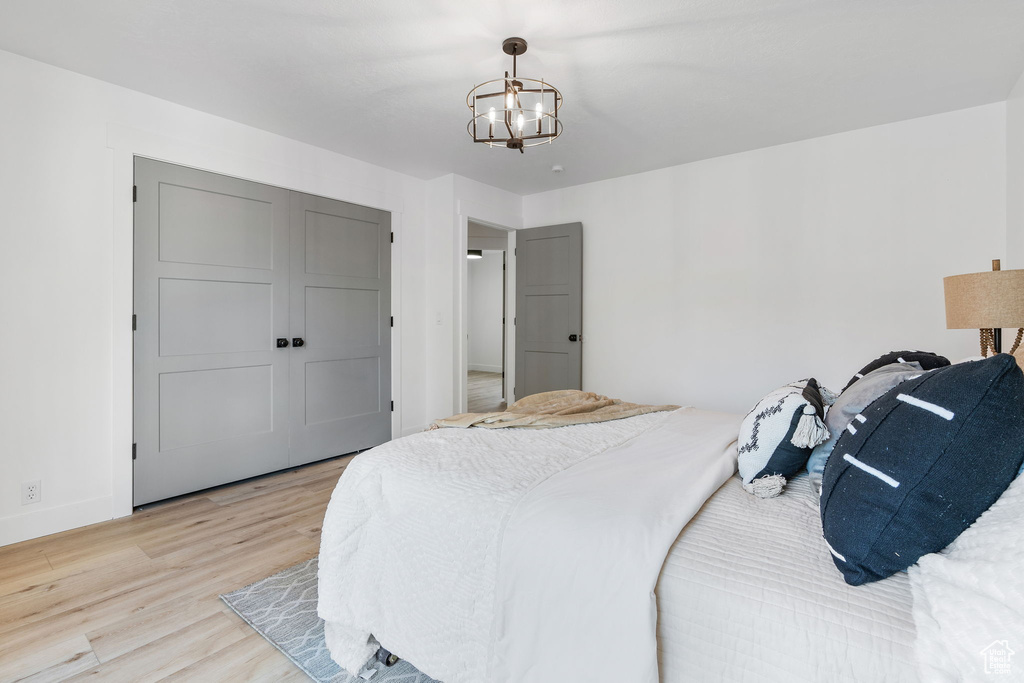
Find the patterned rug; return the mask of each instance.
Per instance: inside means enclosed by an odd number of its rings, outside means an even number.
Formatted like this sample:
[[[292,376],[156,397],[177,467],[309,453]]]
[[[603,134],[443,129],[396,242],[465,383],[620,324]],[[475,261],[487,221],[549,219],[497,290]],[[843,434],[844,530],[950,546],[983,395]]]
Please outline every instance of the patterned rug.
[[[343,670],[330,658],[324,638],[324,622],[317,616],[317,557],[233,592],[219,597],[259,633],[283,653],[313,680],[322,683],[438,683],[402,659],[390,668],[372,658],[356,676],[351,676]]]

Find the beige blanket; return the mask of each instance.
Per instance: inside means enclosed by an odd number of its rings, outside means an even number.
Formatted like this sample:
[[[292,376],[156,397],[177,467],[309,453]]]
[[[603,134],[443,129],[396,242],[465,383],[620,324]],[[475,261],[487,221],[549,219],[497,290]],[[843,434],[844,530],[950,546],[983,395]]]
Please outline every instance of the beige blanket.
[[[537,428],[550,428],[615,420],[655,412],[676,410],[680,406],[670,405],[655,406],[628,403],[593,393],[574,390],[560,390],[530,395],[512,404],[503,412],[460,414],[437,420],[431,425],[430,430],[444,427],[463,428],[475,427],[492,428],[509,428],[514,427]]]

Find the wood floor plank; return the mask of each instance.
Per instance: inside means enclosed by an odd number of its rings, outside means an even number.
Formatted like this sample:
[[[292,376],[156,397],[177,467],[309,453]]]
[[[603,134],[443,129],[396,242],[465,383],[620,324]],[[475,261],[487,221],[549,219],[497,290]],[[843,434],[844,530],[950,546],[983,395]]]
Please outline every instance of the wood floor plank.
[[[155,510],[137,511],[133,515],[27,541],[0,549],[0,555],[9,548],[44,551],[53,568],[91,556],[98,552],[105,553],[136,543],[135,539],[147,529],[158,533],[167,523],[180,523],[181,519],[206,511],[216,510],[218,506],[204,497],[193,500],[184,499],[169,503],[170,510],[157,515]]]
[[[168,682],[194,683],[196,681],[216,681],[220,683],[306,681],[310,680],[280,652],[259,635],[254,633],[212,655],[208,656],[164,679]]]
[[[467,379],[467,411],[480,413],[503,411],[506,406],[503,396],[503,381],[501,373],[497,373],[477,371],[469,371]]]
[[[222,650],[251,634],[243,631],[223,614],[218,612],[202,620],[135,649],[67,680],[77,683],[84,680],[114,683],[149,683],[160,680]]]
[[[84,635],[78,635],[69,639],[57,642],[44,647],[24,652],[17,656],[0,658],[0,681],[29,681],[60,680],[86,670],[97,664],[98,660],[94,653],[88,640]]]
[[[5,582],[0,582],[0,602],[5,597],[33,590],[41,585],[51,583],[77,574],[81,574],[96,568],[102,568],[107,571],[123,566],[132,565],[149,559],[142,550],[135,545],[131,545],[108,553],[99,554],[68,564],[62,565],[58,568],[48,571],[44,571]],[[298,529],[298,533],[302,533],[302,529]]]
[[[129,652],[158,640],[179,630],[188,627],[224,610],[224,604],[217,596],[208,597],[185,601],[174,599],[156,607],[133,614],[114,622],[85,633],[99,661],[105,663]]]
[[[52,569],[44,553],[42,548],[19,548],[15,545],[0,549],[0,585]]]
[[[284,517],[299,512],[308,512],[318,509],[324,509],[330,496],[297,488],[271,492],[258,499],[250,499],[222,506],[218,513],[188,526],[160,535],[151,535],[137,543],[150,557],[157,558],[247,527],[256,527],[262,523]]]
[[[325,479],[329,481],[333,479],[335,483],[352,456],[346,456],[326,463],[281,473],[272,478],[265,477],[233,487],[229,490],[218,491],[209,496],[210,500],[222,505],[252,498],[300,484],[305,484]]]
[[[108,680],[305,680],[304,674],[222,603],[218,597],[311,557],[317,554],[323,515],[335,484],[351,458],[343,458],[154,505],[121,519],[0,548],[0,682],[25,678],[50,681],[97,679]]]
[[[115,622],[120,615],[148,610],[169,600],[195,599],[233,590],[315,555],[318,549],[311,540],[291,530],[283,530],[239,544],[229,551],[200,546],[182,550],[176,553],[118,573],[93,572],[79,580],[44,590],[28,599],[0,606],[0,657],[9,649],[33,642],[34,637],[52,637],[77,630],[90,631]],[[41,633],[33,633],[36,623],[42,626]]]

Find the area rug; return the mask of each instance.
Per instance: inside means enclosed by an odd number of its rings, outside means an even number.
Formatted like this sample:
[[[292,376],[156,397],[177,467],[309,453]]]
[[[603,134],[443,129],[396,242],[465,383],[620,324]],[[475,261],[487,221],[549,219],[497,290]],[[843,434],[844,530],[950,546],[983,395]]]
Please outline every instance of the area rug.
[[[317,613],[317,557],[232,592],[219,597],[255,630],[283,653],[313,680],[322,683],[438,683],[402,659],[390,668],[372,658],[356,676],[349,675],[332,660],[327,649],[324,636],[324,623]]]

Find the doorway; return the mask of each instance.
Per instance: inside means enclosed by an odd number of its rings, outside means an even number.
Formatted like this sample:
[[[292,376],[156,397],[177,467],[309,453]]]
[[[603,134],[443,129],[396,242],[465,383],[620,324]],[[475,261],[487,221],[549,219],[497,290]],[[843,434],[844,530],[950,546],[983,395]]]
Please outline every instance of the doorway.
[[[505,391],[507,318],[506,302],[508,289],[507,271],[508,231],[491,227],[469,220],[467,228],[467,304],[465,328],[466,332],[466,409],[470,412],[496,412],[504,410],[507,405],[507,396]]]

